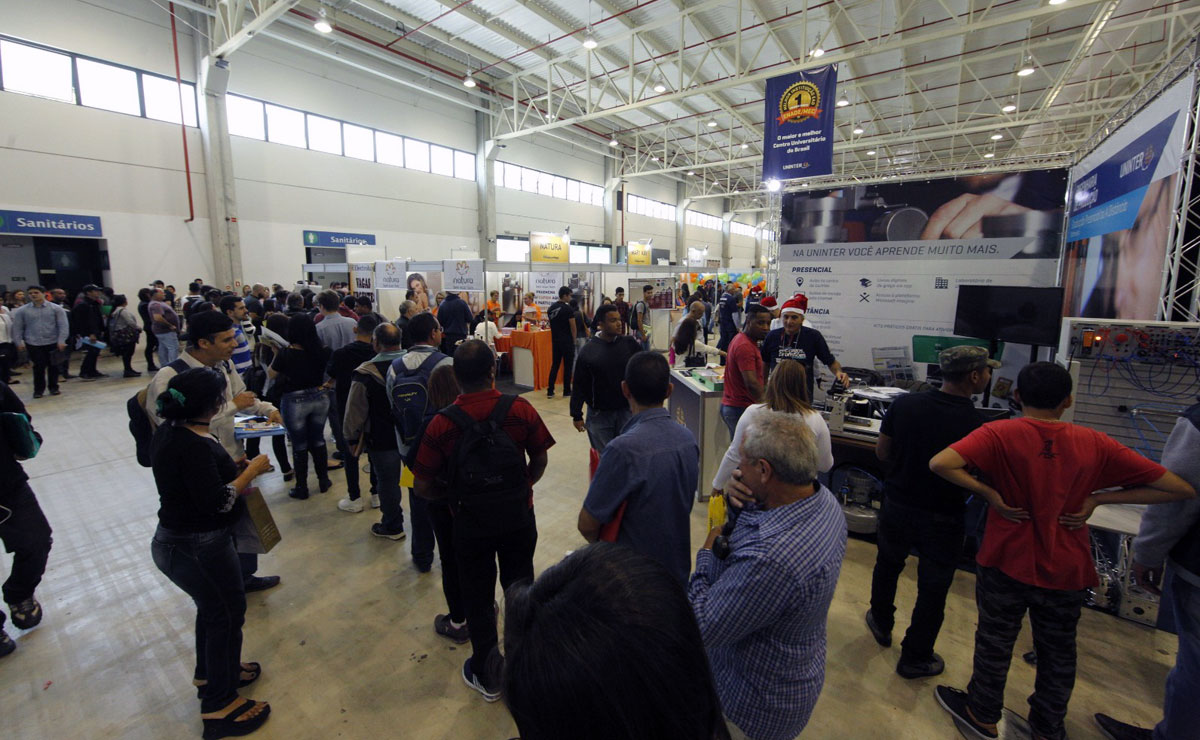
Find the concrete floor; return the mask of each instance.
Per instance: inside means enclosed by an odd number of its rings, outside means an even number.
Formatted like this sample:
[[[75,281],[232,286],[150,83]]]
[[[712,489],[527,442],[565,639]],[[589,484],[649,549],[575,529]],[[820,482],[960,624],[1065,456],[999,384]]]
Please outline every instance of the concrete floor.
[[[0,710],[5,736],[21,738],[180,738],[200,735],[198,705],[192,685],[194,605],[153,567],[148,546],[156,523],[157,498],[150,471],[136,465],[124,402],[147,381],[118,379],[119,363],[107,357],[100,368],[115,376],[94,383],[66,382],[63,395],[33,401],[30,372],[13,388],[25,400],[46,443],[37,459],[26,464],[32,485],[55,531],[55,546],[38,596],[47,614],[41,626],[24,633],[9,627],[20,648],[0,663]],[[433,634],[432,618],[445,609],[437,570],[422,576],[412,567],[408,546],[368,535],[376,513],[348,514],[335,509],[345,484],[338,473],[332,491],[300,502],[286,497],[286,485],[276,471],[259,479],[284,539],[262,562],[260,574],[280,574],[282,586],[249,596],[243,659],[263,662],[265,675],[245,694],[272,702],[273,715],[255,738],[508,738],[517,732],[502,703],[488,704],[463,684],[458,671],[469,651]],[[900,583],[897,647],[880,649],[863,626],[875,549],[870,542],[851,540],[829,619],[828,663],[825,687],[804,736],[810,738],[957,738],[957,732],[932,695],[936,681],[963,687],[969,678],[975,616],[972,575],[958,574],[938,646],[948,668],[941,678],[907,682],[892,671],[915,592],[913,568],[907,569]],[[1086,609],[1079,630],[1080,669],[1067,726],[1072,739],[1101,738],[1090,716],[1099,710],[1149,727],[1160,716],[1164,680],[1177,651],[1174,636]],[[557,439],[548,471],[535,492],[540,536],[535,561],[539,572],[582,543],[574,527],[587,480],[586,436],[571,428],[567,399],[528,394]],[[1035,674],[1017,657],[1010,675],[1006,703],[1023,715]],[[702,542],[706,511],[698,505],[693,512],[693,544]],[[1018,654],[1032,648],[1027,629],[1018,642]]]

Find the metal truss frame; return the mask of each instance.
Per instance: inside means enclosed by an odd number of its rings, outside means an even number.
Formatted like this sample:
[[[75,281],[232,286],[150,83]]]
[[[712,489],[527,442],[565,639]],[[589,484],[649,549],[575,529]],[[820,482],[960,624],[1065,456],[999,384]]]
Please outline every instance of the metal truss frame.
[[[1196,322],[1200,320],[1200,217],[1200,190],[1194,189],[1195,179],[1200,173],[1200,40],[1192,48],[1190,74],[1193,80],[1192,98],[1188,107],[1185,138],[1186,145],[1180,167],[1181,176],[1176,195],[1175,208],[1172,214],[1172,238],[1168,249],[1164,281],[1164,290],[1161,294],[1160,316],[1165,320]]]

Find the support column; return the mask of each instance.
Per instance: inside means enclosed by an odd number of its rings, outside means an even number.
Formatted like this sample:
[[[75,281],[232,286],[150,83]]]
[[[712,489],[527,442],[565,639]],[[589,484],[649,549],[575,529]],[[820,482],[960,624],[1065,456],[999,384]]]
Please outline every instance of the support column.
[[[618,221],[619,216],[615,206],[615,193],[620,184],[615,160],[609,157],[603,157],[603,183],[604,191],[603,214],[603,241],[612,247],[612,253],[615,259],[618,252],[618,247],[624,247],[620,225]]]
[[[237,219],[236,194],[225,95],[229,73],[229,63],[225,60],[216,60],[203,54],[202,49],[207,47],[207,40],[197,39],[195,44],[199,74],[198,87],[202,92],[198,113],[204,163],[214,283],[215,287],[232,289],[234,282],[243,279],[240,239]],[[294,268],[299,270],[300,258]]]
[[[676,208],[675,231],[675,261],[680,264],[686,263],[687,255],[686,224],[686,214],[687,208],[690,203],[690,199],[686,197],[686,184],[679,181],[676,186]]]
[[[725,256],[726,262],[728,266],[732,253],[731,224],[733,217],[731,199],[725,198],[722,201],[722,220],[721,253]]]
[[[500,150],[496,141],[490,138],[491,117],[476,110],[475,115],[476,139],[476,170],[478,254],[488,260],[496,261],[496,228],[495,183],[494,179],[495,159]]]

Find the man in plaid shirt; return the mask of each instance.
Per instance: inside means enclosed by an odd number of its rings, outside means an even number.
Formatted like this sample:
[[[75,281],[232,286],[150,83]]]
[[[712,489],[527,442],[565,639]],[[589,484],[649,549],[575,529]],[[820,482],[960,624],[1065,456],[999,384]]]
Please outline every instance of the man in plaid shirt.
[[[688,591],[710,661],[717,688],[734,740],[792,740],[804,729],[823,685],[826,644],[826,620],[845,552],[847,535],[844,515],[830,491],[817,482],[817,454],[811,433],[800,415],[769,411],[757,415],[743,437],[739,466],[729,487],[742,509],[724,547],[714,545],[722,531],[714,528],[699,553]]]

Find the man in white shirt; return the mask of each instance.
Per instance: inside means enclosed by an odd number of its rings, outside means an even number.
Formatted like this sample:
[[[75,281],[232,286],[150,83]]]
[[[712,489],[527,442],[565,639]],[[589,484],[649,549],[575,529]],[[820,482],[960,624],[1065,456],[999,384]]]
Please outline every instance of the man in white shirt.
[[[494,308],[489,311],[489,317],[477,325],[472,336],[486,342],[491,350],[496,351],[495,338],[503,334],[499,326],[500,312],[499,308]]]

